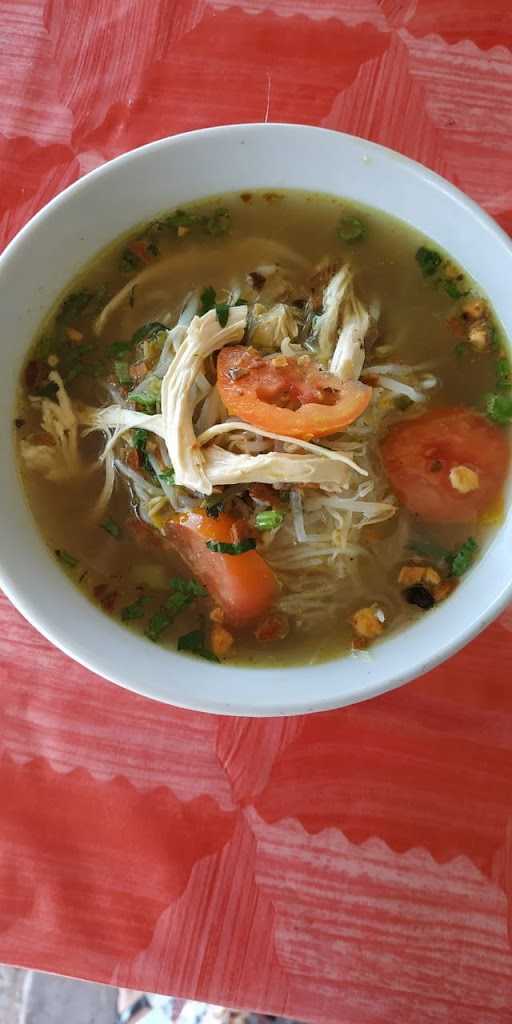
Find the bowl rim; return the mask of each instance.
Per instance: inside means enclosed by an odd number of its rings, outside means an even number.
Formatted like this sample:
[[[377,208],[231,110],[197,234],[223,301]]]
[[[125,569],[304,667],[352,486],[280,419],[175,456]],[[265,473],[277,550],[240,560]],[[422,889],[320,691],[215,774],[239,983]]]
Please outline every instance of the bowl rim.
[[[337,696],[281,703],[279,698],[253,706],[243,701],[216,699],[216,688],[212,686],[211,697],[207,700],[179,700],[162,686],[148,685],[144,680],[127,682],[125,675],[106,670],[99,653],[94,658],[75,639],[70,643],[60,634],[58,626],[36,608],[23,588],[19,589],[14,575],[7,570],[0,557],[0,583],[9,599],[37,630],[70,657],[91,671],[128,690],[181,708],[218,714],[258,717],[285,716],[325,711],[366,700],[392,690],[434,668],[455,653],[480,632],[498,615],[512,598],[512,572],[508,582],[501,584],[476,618],[461,628],[437,650],[421,661],[412,660],[411,666],[390,678],[384,675],[380,680],[366,682],[360,692],[350,691],[348,698],[341,688]],[[232,124],[198,129],[160,138],[123,153],[87,173],[53,198],[22,227],[0,255],[0,275],[4,265],[32,233],[39,228],[71,197],[87,190],[92,182],[115,173],[121,165],[140,160],[159,149],[181,145],[184,140],[199,140],[214,135],[235,139],[243,134],[287,132],[325,135],[364,148],[364,152],[400,162],[411,173],[428,185],[434,186],[448,194],[467,212],[471,212],[481,228],[489,232],[512,253],[512,242],[504,230],[478,204],[445,178],[416,161],[390,148],[360,137],[315,126],[277,122]],[[257,670],[249,667],[222,665],[222,671],[231,673],[248,669],[253,675]],[[311,667],[302,665],[275,671],[309,672]],[[219,672],[220,667],[206,664],[200,668],[206,673]],[[344,656],[324,664],[343,663]],[[405,630],[409,636],[416,626],[408,626]],[[65,576],[59,568],[59,575],[65,582]],[[126,629],[117,625],[125,637]],[[276,670],[263,669],[267,675]],[[34,519],[34,530],[39,529]]]

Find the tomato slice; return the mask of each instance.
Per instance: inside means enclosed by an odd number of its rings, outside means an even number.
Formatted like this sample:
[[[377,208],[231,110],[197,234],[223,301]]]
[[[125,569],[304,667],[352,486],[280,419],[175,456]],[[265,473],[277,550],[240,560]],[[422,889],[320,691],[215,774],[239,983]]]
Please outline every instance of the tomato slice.
[[[470,522],[482,514],[500,492],[506,477],[510,455],[509,441],[504,431],[473,410],[461,407],[434,409],[415,419],[402,421],[391,428],[381,444],[381,453],[385,469],[399,501],[410,511],[428,522]],[[451,483],[450,471],[460,466],[473,470],[478,476],[478,488],[461,494]]]
[[[371,398],[372,389],[366,385],[353,381],[341,383],[339,379],[311,362],[300,364],[297,359],[282,356],[264,359],[253,351],[242,346],[231,346],[220,351],[217,366],[217,385],[223,402],[230,414],[235,415],[254,426],[287,436],[307,440],[336,433],[351,423],[364,412]]]
[[[208,541],[236,543],[243,537],[246,523],[224,513],[215,518],[209,517],[201,508],[171,516],[163,527],[165,534],[197,579],[206,587],[216,603],[224,610],[226,623],[238,627],[244,627],[267,613],[279,591],[276,579],[271,569],[258,552],[252,550],[239,554],[223,554],[210,550],[207,546]]]

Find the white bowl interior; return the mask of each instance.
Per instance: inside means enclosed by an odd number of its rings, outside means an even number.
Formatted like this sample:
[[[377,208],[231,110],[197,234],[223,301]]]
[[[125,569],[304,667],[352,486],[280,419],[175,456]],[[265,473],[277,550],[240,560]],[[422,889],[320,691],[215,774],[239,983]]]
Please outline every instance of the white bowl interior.
[[[482,210],[445,180],[399,154],[357,138],[310,127],[291,125],[250,125],[208,129],[156,142],[119,158],[86,176],[42,210],[8,247],[0,261],[0,290],[3,314],[3,343],[0,349],[0,488],[3,498],[3,519],[0,537],[0,579],[7,594],[25,616],[56,645],[94,671],[137,692],[180,706],[219,713],[254,715],[286,715],[336,707],[366,699],[417,676],[451,654],[489,622],[512,596],[512,510],[490,544],[482,559],[448,602],[402,633],[382,641],[371,654],[316,665],[274,670],[219,666],[184,658],[132,634],[91,605],[57,567],[41,538],[23,494],[16,468],[12,439],[14,396],[21,365],[42,317],[75,274],[100,249],[135,224],[189,201],[232,190],[300,188],[346,196],[379,208],[410,223],[448,251],[477,280],[490,297],[508,335],[512,338],[512,247],[506,235]]]

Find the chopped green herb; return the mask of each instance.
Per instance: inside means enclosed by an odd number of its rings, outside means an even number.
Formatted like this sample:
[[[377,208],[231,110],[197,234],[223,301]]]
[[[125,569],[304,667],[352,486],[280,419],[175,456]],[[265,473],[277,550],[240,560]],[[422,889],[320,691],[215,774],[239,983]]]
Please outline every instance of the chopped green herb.
[[[468,294],[468,291],[464,291],[460,289],[456,282],[452,280],[443,280],[443,287],[446,292],[451,299],[457,300],[463,297]]]
[[[104,363],[97,358],[98,354],[95,344],[87,342],[71,343],[67,336],[63,336],[56,345],[54,354],[58,357],[58,370],[66,384],[70,384],[75,378],[82,374],[95,375],[97,368],[103,372],[105,368]]]
[[[127,247],[122,251],[120,259],[120,269],[124,272],[129,272],[140,268],[142,264],[142,260],[131,248]]]
[[[231,216],[229,210],[219,207],[210,214],[197,214],[181,209],[176,210],[174,213],[161,222],[161,226],[169,227],[178,232],[178,229],[183,227],[192,228],[197,227],[202,229],[206,233],[216,237],[226,234],[230,227],[231,223]]]
[[[151,617],[145,634],[155,642],[182,611],[194,602],[197,597],[202,597],[207,593],[201,585],[193,580],[187,580],[176,576],[170,581],[171,593],[162,607]]]
[[[366,233],[366,227],[359,218],[351,216],[341,218],[338,222],[336,232],[339,239],[345,242],[351,242],[363,239]]]
[[[143,428],[138,428],[133,431],[132,440],[133,445],[140,454],[142,461],[143,468],[148,472],[154,476],[156,475],[148,454],[146,448],[149,437],[149,432]]]
[[[154,642],[157,642],[160,638],[162,634],[172,623],[172,618],[164,608],[161,608],[151,616],[144,634]]]
[[[140,595],[134,602],[126,606],[121,609],[121,617],[123,621],[130,621],[142,618],[144,617],[147,604],[151,602],[151,598],[146,595]]]
[[[491,351],[495,352],[499,351],[501,346],[500,337],[498,330],[494,324],[490,327],[490,345]]]
[[[224,208],[217,208],[211,215],[202,217],[200,221],[202,227],[205,232],[215,237],[219,237],[227,233],[231,225],[231,215],[228,209]]]
[[[119,341],[111,343],[108,350],[110,356],[117,357],[121,357],[130,353],[131,353],[133,347],[133,343],[124,341]]]
[[[147,441],[149,436],[149,432],[143,428],[138,428],[133,431],[132,439],[134,447],[141,452],[145,451]]]
[[[140,385],[140,390],[134,389],[129,396],[131,402],[136,403],[141,406],[144,411],[150,412],[155,411],[156,407],[160,405],[162,380],[152,373],[146,377]]]
[[[246,538],[237,543],[232,543],[217,541],[207,541],[206,546],[213,552],[231,555],[239,555],[254,549],[256,546],[256,541],[252,538]]]
[[[177,231],[181,227],[192,227],[197,221],[197,217],[185,210],[177,209],[174,213],[167,217],[163,223],[167,226],[173,228]]]
[[[466,572],[472,563],[479,544],[470,536],[457,551],[451,552],[434,541],[414,539],[408,544],[409,549],[422,557],[438,563],[446,562],[451,576],[459,576]]]
[[[64,549],[55,549],[55,554],[59,561],[60,561],[65,565],[70,568],[75,568],[78,564],[78,560],[70,554]]]
[[[121,529],[117,523],[110,518],[108,518],[101,523],[101,527],[115,539],[120,539],[121,535]]]
[[[210,650],[205,647],[203,635],[200,630],[195,630],[178,638],[177,647],[178,651],[193,653],[207,660],[219,663],[219,659]]]
[[[167,599],[165,603],[165,609],[171,614],[173,619],[182,611],[192,603],[194,599],[193,597],[182,593],[172,593]]]
[[[419,264],[424,276],[431,276],[436,273],[442,261],[442,259],[439,253],[426,247],[422,246],[416,251],[416,259]]]
[[[163,324],[161,322],[153,321],[144,324],[136,330],[132,337],[132,346],[143,340],[154,338],[157,335],[162,331],[167,332],[167,327]]]
[[[512,386],[512,370],[511,365],[507,357],[502,357],[497,360],[496,367],[496,385],[499,390],[509,390]]]
[[[67,322],[77,318],[83,314],[85,310],[89,305],[94,296],[93,293],[86,289],[75,292],[69,294],[63,302],[57,314],[57,319]]]
[[[202,597],[207,595],[207,591],[200,583],[195,580],[191,580],[180,577],[175,577],[171,579],[170,584],[171,590],[193,597]]]
[[[469,537],[462,545],[457,552],[449,557],[450,572],[452,576],[461,576],[469,569],[473,562],[475,555],[478,550],[478,544],[474,538]]]
[[[153,395],[141,393],[132,393],[129,397],[130,401],[135,404],[139,411],[142,410],[148,414],[152,414],[156,412],[158,399]]]
[[[121,385],[133,383],[130,375],[129,368],[129,363],[122,361],[117,361],[113,364],[118,381]]]
[[[216,290],[211,286],[207,286],[202,292],[200,296],[200,304],[198,312],[198,316],[202,316],[207,312],[215,307],[216,299]]]
[[[158,474],[159,479],[170,485],[175,485],[175,474],[173,469],[170,467],[164,470]]]
[[[160,251],[158,246],[156,242],[151,238],[147,243],[146,247],[148,252],[154,257],[160,256]]]
[[[175,577],[170,582],[170,587],[172,592],[165,604],[165,608],[175,616],[188,606],[194,602],[196,598],[207,596],[207,591],[196,580],[189,580],[179,577]]]
[[[454,348],[454,352],[457,358],[462,358],[469,354],[470,354],[470,345],[466,342],[462,341],[457,343]]]
[[[228,321],[229,317],[230,305],[225,302],[216,303],[216,291],[212,286],[208,286],[202,292],[200,298],[200,304],[198,314],[201,317],[214,308],[220,325],[223,329]],[[247,305],[246,301],[238,299],[234,306]]]
[[[284,519],[284,514],[276,509],[270,509],[257,512],[255,519],[255,523],[258,529],[262,531],[268,531],[276,529],[281,525]]]
[[[229,316],[230,306],[226,303],[217,303],[215,306],[218,321],[221,327],[224,328],[228,322]]]
[[[486,412],[487,416],[493,421],[503,426],[509,425],[512,421],[512,396],[507,394],[488,394],[485,401]]]
[[[406,411],[413,403],[412,399],[411,399],[406,395],[398,395],[394,400],[394,406],[400,411]]]

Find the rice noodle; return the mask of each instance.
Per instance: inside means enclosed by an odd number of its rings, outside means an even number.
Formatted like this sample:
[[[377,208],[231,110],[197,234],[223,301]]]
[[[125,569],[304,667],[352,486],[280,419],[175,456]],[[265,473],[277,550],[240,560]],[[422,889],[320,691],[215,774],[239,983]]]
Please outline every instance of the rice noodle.
[[[134,470],[123,461],[115,459],[115,467],[118,472],[130,480],[138,497],[143,501],[147,501],[152,497],[157,497],[161,495],[161,487],[155,485],[151,483],[140,473]]]
[[[105,477],[103,486],[99,496],[93,508],[92,517],[95,520],[99,519],[104,513],[111,499],[115,484],[115,474],[116,464],[113,450],[104,451],[101,461],[104,465],[105,471]]]
[[[397,508],[388,502],[369,502],[367,509],[364,500],[342,499],[312,491],[301,495],[304,534],[301,525],[297,526],[294,492],[290,496],[292,515],[287,518],[265,553],[265,557],[277,574],[283,589],[278,603],[280,610],[295,617],[299,626],[307,632],[324,626],[326,621],[333,620],[340,614],[340,607],[354,605],[365,593],[366,579],[364,565],[367,560],[369,573],[376,556],[359,542],[360,530],[366,524],[380,521],[396,513]],[[390,603],[384,590],[377,595],[380,602],[386,606]],[[402,548],[404,541],[403,533],[396,543]],[[399,557],[397,545],[393,544],[395,558]]]
[[[197,443],[201,446],[207,444],[214,438],[222,434],[231,433],[235,431],[244,431],[292,446],[320,457],[336,460],[344,463],[356,472],[366,476],[365,470],[358,466],[351,458],[340,451],[336,451],[299,439],[292,438],[254,427],[242,421],[232,420],[227,420],[223,423],[216,424],[198,436]]]
[[[421,402],[425,401],[425,396],[419,391],[406,383],[397,381],[389,377],[379,376],[379,386],[393,393],[406,396],[414,402]]]
[[[290,504],[296,538],[299,543],[305,543],[308,539],[305,530],[301,492],[293,488],[290,493]]]
[[[438,360],[430,360],[414,365],[403,363],[391,363],[379,365],[369,365],[365,371],[369,374],[401,376],[410,376],[428,369],[430,369],[438,364]]]

